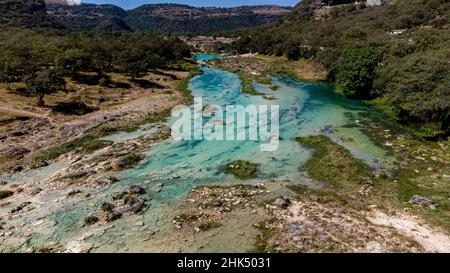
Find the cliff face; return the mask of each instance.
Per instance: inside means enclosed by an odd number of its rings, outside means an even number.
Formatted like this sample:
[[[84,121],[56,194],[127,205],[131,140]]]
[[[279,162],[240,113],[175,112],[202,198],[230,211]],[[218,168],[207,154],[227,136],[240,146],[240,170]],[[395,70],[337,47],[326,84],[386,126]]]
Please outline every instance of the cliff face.
[[[0,26],[28,27],[60,28],[58,29],[64,28],[62,24],[59,23],[55,20],[47,15],[46,10],[46,5],[44,0],[0,0]]]

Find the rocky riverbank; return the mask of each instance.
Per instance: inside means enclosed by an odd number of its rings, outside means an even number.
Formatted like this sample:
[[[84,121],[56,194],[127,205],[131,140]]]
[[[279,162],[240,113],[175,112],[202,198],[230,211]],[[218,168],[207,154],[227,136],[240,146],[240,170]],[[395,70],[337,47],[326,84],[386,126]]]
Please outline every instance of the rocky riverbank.
[[[0,90],[8,99],[1,102],[1,111],[9,117],[0,128],[2,153],[1,157],[0,212],[0,252],[11,251],[67,252],[89,251],[90,248],[73,241],[66,243],[59,241],[53,241],[49,244],[29,243],[29,241],[55,231],[56,221],[51,216],[76,205],[94,200],[96,195],[118,182],[117,176],[122,170],[130,168],[141,161],[144,157],[143,153],[170,136],[170,129],[157,123],[164,120],[173,106],[191,100],[183,87],[189,78],[191,71],[169,70],[150,73],[139,84],[129,83],[133,86],[114,88],[102,88],[70,82],[71,96],[78,96],[83,103],[95,104],[95,110],[81,115],[65,115],[57,112],[51,108],[68,96],[64,94],[51,95],[46,99],[47,108],[34,107],[34,102],[10,91]],[[118,192],[110,203],[98,209],[89,209],[83,220],[73,224],[80,228],[103,222],[109,222],[124,217],[141,213],[147,206],[147,199],[130,189],[130,192]],[[102,138],[117,131],[131,132],[141,130],[130,137],[113,141]],[[113,75],[112,79],[126,81],[119,75]]]
[[[141,124],[157,120],[159,115],[166,115],[170,109],[188,99],[185,91],[177,89],[190,75],[190,71],[169,70],[165,71],[156,71],[135,82],[131,82],[120,75],[111,75],[115,85],[108,87],[93,86],[76,82],[68,82],[69,95],[62,92],[46,97],[46,107],[36,107],[33,98],[26,97],[15,91],[0,90],[3,98],[0,102],[0,116],[2,120],[0,128],[0,171],[5,174],[24,170],[45,165],[62,154],[79,149],[90,152],[107,145],[108,143],[95,141],[98,137],[122,130],[128,131],[135,130]],[[78,105],[84,105],[93,109],[92,111],[71,114],[58,112],[58,105],[70,103],[75,107],[74,101],[78,101]],[[66,110],[70,107],[64,106]]]
[[[208,63],[221,69],[230,71],[239,75],[242,81],[243,89],[244,92],[254,95],[261,95],[252,87],[253,83],[271,84],[270,76],[284,75],[296,79],[314,82],[327,81],[327,71],[320,65],[311,61],[304,60],[294,61],[289,61],[283,57],[277,57],[254,54],[242,54],[244,55],[231,56],[227,56],[221,59],[210,60]],[[277,88],[276,84],[270,87],[275,91]]]

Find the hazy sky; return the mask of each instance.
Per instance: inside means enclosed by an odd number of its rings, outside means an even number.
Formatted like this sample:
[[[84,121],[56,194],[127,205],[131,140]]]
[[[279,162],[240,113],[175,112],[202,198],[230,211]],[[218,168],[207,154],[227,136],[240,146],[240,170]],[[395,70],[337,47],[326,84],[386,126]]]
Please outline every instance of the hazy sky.
[[[274,4],[286,6],[293,6],[301,0],[82,0],[82,2],[89,3],[107,3],[117,5],[122,7],[128,9],[134,8],[143,4],[154,3],[173,3],[188,4],[188,5],[201,7],[202,6],[207,6],[228,7],[244,5],[253,5]]]

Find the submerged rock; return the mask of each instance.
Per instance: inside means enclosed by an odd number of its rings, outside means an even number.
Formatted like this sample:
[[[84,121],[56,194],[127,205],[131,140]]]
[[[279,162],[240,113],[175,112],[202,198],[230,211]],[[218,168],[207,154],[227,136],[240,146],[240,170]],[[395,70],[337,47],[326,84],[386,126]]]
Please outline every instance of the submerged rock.
[[[129,189],[130,193],[139,194],[145,194],[146,192],[144,188],[142,186],[138,185],[131,185]]]
[[[143,159],[143,156],[139,154],[131,153],[130,154],[118,158],[113,161],[111,166],[114,171],[119,171],[132,166],[134,165]]]

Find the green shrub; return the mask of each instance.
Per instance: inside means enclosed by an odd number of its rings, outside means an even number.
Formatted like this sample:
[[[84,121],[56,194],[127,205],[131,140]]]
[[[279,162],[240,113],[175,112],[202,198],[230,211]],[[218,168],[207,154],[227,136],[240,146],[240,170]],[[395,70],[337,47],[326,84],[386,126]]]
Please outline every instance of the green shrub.
[[[338,62],[336,78],[336,82],[343,90],[345,96],[356,98],[367,98],[369,97],[375,75],[374,73],[381,56],[379,50],[373,47],[366,47],[362,48],[351,48],[344,51]]]

